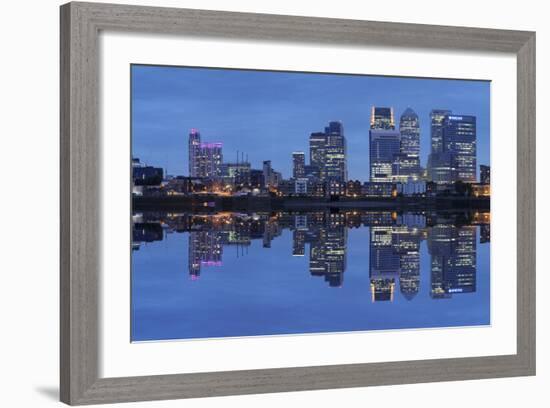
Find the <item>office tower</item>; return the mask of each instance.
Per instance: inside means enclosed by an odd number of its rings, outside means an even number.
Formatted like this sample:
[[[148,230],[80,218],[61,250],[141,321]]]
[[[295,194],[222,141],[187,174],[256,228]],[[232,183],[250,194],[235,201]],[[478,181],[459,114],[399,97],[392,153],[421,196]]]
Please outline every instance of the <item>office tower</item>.
[[[264,185],[265,187],[269,187],[272,183],[272,173],[273,171],[271,165],[271,160],[265,160],[267,161],[263,161],[263,171]]]
[[[394,172],[396,176],[399,176],[401,181],[405,182],[410,178],[417,181],[420,177],[420,124],[418,116],[411,108],[407,108],[401,116],[399,129],[401,138],[400,154],[396,159],[395,163],[397,167]]]
[[[431,124],[430,128],[431,146],[431,151],[428,157],[427,172],[428,180],[440,184],[452,182],[456,179],[456,175],[454,165],[452,162],[452,155],[443,153],[443,125],[445,117],[453,112],[449,110],[441,109],[433,109],[430,113],[430,118]]]
[[[443,152],[433,153],[429,155],[428,166],[429,173],[428,176],[429,180],[439,184],[446,184],[451,183],[457,180],[457,171],[455,158],[452,152],[447,151]]]
[[[342,122],[333,121],[325,128],[325,132],[316,132],[311,134],[309,139],[310,151],[310,164],[317,167],[319,172],[319,178],[322,180],[335,180],[344,183],[347,179],[347,147]]]
[[[407,155],[418,157],[420,154],[420,124],[418,116],[411,108],[407,108],[400,117],[400,124],[399,129],[401,136],[401,152]]]
[[[293,163],[293,177],[294,179],[303,178],[305,177],[305,153],[303,152],[294,152],[292,153]]]
[[[326,134],[323,132],[316,132],[311,134],[309,139],[310,153],[310,164],[317,167],[319,172],[319,176],[322,180],[324,177],[325,147],[326,143]]]
[[[309,180],[313,180],[321,178],[320,177],[320,173],[319,168],[317,165],[311,164],[309,165],[305,165],[304,168],[305,177]]]
[[[453,113],[449,110],[439,109],[435,109],[430,112],[431,128],[431,154],[441,153],[443,150],[443,144],[442,140],[443,134],[443,124],[445,117]]]
[[[401,142],[400,133],[395,130],[369,130],[369,144],[370,166],[370,182],[392,182],[394,171],[393,172],[396,156],[400,154]]]
[[[390,130],[395,130],[394,115],[393,108],[389,107],[378,107],[372,106],[371,110],[371,114],[370,129],[375,130],[375,129]]]
[[[200,143],[200,132],[196,129],[191,129],[189,136],[188,145],[189,177],[198,177],[199,175],[198,165],[197,158],[198,154],[197,150],[199,149]]]
[[[480,182],[483,184],[490,184],[490,166],[486,165],[480,165]]]
[[[195,150],[195,164],[197,171],[196,176],[206,178],[216,178],[221,176],[221,166],[223,161],[222,148],[222,142],[201,142]]]
[[[443,151],[450,152],[453,157],[456,170],[456,178],[461,181],[468,182],[476,182],[476,117],[464,115],[448,115],[444,117],[443,126]]]
[[[333,121],[325,128],[326,140],[324,161],[325,177],[330,180],[335,180],[339,182],[343,182],[347,181],[347,149],[343,126],[341,122],[337,122]]]

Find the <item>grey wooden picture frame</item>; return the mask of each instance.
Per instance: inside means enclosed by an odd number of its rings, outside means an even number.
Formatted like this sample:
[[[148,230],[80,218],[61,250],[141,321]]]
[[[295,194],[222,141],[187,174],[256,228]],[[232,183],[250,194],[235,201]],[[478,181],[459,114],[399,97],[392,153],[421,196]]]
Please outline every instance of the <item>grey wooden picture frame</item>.
[[[61,180],[60,329],[60,397],[62,402],[73,405],[292,391],[535,375],[535,32],[363,21],[244,13],[73,2],[61,6],[60,85]],[[247,39],[361,46],[370,45],[512,53],[517,57],[517,353],[513,355],[359,364],[354,364],[118,378],[99,378],[99,285],[100,257],[99,194],[99,165],[101,161],[99,145],[99,59],[98,34],[103,30]]]

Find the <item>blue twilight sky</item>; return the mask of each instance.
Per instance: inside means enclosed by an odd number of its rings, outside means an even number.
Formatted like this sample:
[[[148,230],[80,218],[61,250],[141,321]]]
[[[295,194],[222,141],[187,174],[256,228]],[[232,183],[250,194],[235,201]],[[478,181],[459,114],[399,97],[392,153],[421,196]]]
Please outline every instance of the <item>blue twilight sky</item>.
[[[262,161],[271,159],[274,169],[282,171],[285,178],[291,177],[292,151],[304,151],[309,163],[309,133],[323,130],[330,120],[342,120],[348,147],[348,174],[351,179],[367,180],[369,172],[369,123],[371,106],[393,106],[397,126],[400,115],[409,106],[419,115],[421,131],[421,163],[425,167],[430,148],[430,130],[429,111],[434,108],[449,109],[460,115],[475,115],[477,119],[478,164],[489,164],[490,108],[490,81],[476,81],[301,73],[178,67],[132,65],[132,154],[147,164],[162,167],[171,175],[188,175],[188,133],[191,128],[197,128],[201,133],[202,141],[223,141],[224,161],[236,161],[237,151],[246,153],[254,168],[261,168]]]

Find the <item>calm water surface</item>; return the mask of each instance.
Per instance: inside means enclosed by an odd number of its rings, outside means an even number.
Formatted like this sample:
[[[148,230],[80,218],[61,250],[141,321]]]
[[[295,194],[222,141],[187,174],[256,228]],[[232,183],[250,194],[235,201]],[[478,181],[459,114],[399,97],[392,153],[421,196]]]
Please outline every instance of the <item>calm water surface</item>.
[[[131,341],[137,341],[287,334],[484,325],[490,324],[489,213],[468,212],[450,213],[406,213],[351,211],[338,212],[321,211],[296,214],[285,213],[251,214],[226,213],[204,214],[137,213],[133,215]]]

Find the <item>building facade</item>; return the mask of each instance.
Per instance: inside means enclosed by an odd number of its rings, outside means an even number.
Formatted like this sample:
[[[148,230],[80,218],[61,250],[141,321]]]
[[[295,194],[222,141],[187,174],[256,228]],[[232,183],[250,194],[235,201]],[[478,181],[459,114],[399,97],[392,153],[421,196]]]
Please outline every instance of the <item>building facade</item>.
[[[201,140],[200,133],[197,129],[191,129],[188,140],[188,151],[189,177],[198,177],[199,172],[197,159],[198,155],[198,151],[200,144]]]
[[[486,165],[480,165],[480,182],[483,184],[490,184],[490,166]]]
[[[369,132],[370,182],[392,182],[394,172],[393,168],[396,157],[400,152],[401,144],[399,132],[395,130],[371,129]]]
[[[222,148],[223,146],[221,142],[201,142],[195,152],[194,164],[196,167],[197,172],[196,176],[206,178],[217,178],[221,176],[221,168],[223,160]]]
[[[444,120],[443,127],[443,150],[452,154],[456,170],[456,179],[465,182],[476,182],[476,156],[477,152],[476,131],[476,117],[467,115],[447,115]]]
[[[413,180],[417,180],[421,177],[420,158],[420,122],[418,116],[411,108],[407,108],[400,117],[400,122],[399,129],[401,138],[400,153],[396,161],[397,169],[396,173],[403,178],[412,178]]]
[[[371,111],[370,129],[396,130],[395,129],[394,112],[392,107],[378,107],[372,106]]]
[[[305,153],[303,152],[293,152],[292,154],[293,166],[293,177],[294,179],[303,178],[305,177]]]

